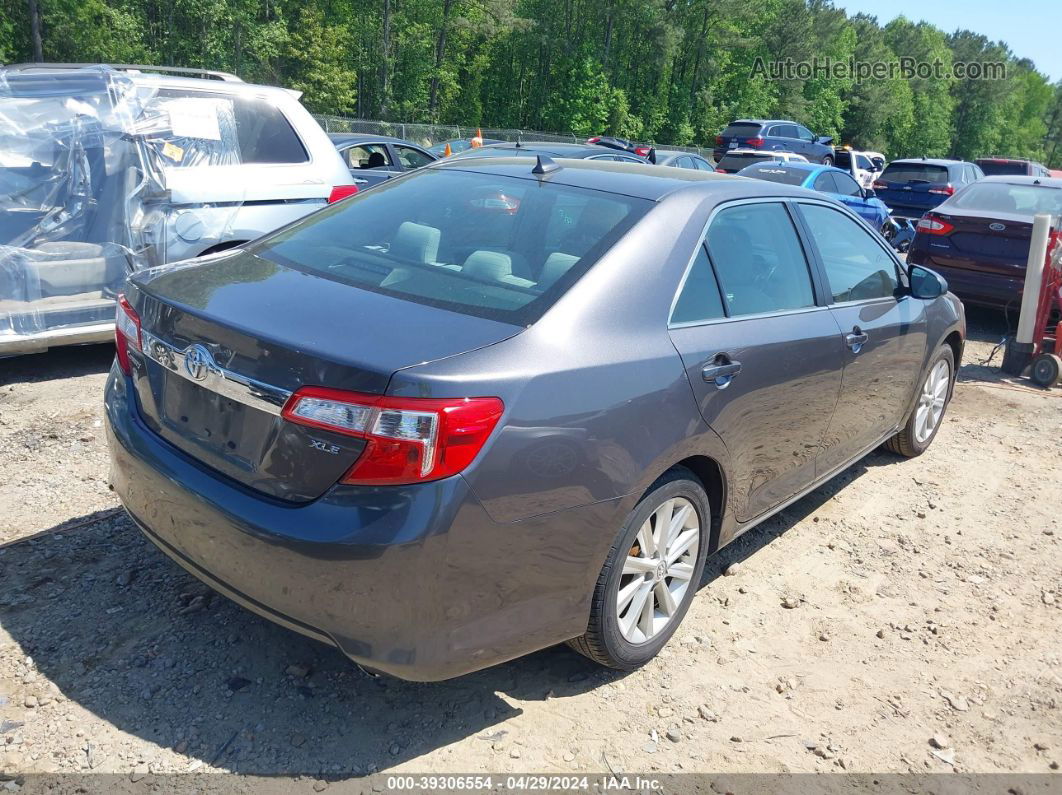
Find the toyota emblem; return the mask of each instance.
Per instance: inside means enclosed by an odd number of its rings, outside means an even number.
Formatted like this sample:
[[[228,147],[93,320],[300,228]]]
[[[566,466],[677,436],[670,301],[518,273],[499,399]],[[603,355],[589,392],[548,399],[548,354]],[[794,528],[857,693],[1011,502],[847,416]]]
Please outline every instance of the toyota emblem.
[[[216,367],[215,363],[211,354],[204,346],[197,344],[189,347],[185,354],[184,363],[185,369],[189,376],[196,381],[200,381],[204,380],[209,372]]]

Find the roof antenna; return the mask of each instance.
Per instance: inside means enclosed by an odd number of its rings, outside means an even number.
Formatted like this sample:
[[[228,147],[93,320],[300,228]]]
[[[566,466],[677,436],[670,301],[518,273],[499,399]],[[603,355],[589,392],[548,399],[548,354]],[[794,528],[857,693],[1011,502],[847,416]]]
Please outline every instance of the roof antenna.
[[[561,166],[559,165],[547,155],[538,154],[536,164],[532,170],[532,173],[538,175],[545,175],[561,169]]]

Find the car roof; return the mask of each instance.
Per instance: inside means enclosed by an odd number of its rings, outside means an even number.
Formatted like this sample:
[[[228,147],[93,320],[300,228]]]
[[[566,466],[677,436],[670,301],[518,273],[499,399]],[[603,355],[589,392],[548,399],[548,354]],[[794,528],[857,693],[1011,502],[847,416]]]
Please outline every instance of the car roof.
[[[520,141],[522,142],[505,142],[487,145],[460,153],[460,156],[469,156],[469,152],[475,152],[478,157],[489,156],[488,153],[499,152],[540,153],[568,158],[579,158],[599,155],[624,154],[633,157],[637,157],[634,153],[595,144],[581,144],[554,142]]]
[[[336,144],[347,143],[384,142],[405,144],[412,143],[396,137],[381,135],[375,135],[356,133],[328,133],[329,138]]]
[[[966,164],[969,161],[941,158],[900,158],[890,162],[889,165],[902,164],[923,164],[943,166]]]
[[[1057,188],[1062,188],[1062,178],[1025,175],[994,175],[985,177],[977,182],[980,183],[1003,183],[1017,185],[1036,185]]]
[[[656,155],[658,159],[671,158],[686,155],[700,158],[701,159],[705,159],[703,156],[695,152],[689,152],[681,150],[674,150],[656,149]]]
[[[765,124],[773,124],[778,123],[791,124],[801,126],[806,126],[791,119],[754,119],[744,118],[735,120],[729,123],[732,124],[742,123]]]
[[[718,193],[720,200],[733,198],[785,196],[801,197],[822,195],[801,188],[707,171],[668,168],[642,163],[559,158],[555,161],[561,168],[539,178],[567,186],[630,196],[656,202],[680,190],[688,190]],[[529,179],[535,178],[531,171],[534,165],[527,157],[478,157],[474,158],[451,158],[438,161],[424,168],[468,171]]]

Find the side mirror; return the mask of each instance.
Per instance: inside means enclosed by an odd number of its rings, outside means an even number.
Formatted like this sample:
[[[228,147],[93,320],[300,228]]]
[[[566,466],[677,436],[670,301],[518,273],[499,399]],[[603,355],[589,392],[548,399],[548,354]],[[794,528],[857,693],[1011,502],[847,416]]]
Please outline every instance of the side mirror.
[[[647,159],[650,164],[657,164],[657,155],[655,147],[652,147],[647,154]]]
[[[934,271],[917,265],[912,265],[909,269],[909,275],[911,287],[911,295],[916,298],[930,300],[940,297],[948,292],[948,283],[944,278]]]

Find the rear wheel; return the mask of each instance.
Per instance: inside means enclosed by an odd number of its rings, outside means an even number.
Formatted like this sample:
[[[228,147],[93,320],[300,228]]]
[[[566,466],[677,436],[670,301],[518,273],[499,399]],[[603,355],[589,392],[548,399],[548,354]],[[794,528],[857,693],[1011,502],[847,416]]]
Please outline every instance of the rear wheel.
[[[625,670],[637,668],[652,659],[672,636],[687,611],[699,585],[709,541],[710,509],[705,490],[688,469],[676,467],[658,479],[632,512],[618,534],[599,577],[592,599],[590,620],[585,635],[568,642],[575,650],[605,666]]]
[[[834,163],[834,159],[831,155],[827,155],[823,157],[822,164],[826,166],[832,166]]]
[[[920,455],[929,447],[939,430],[950,398],[954,369],[954,355],[950,346],[946,344],[940,347],[931,361],[918,395],[918,401],[905,426],[900,432],[886,442],[886,449],[906,457],[914,457]]]
[[[1032,363],[1030,377],[1035,384],[1044,388],[1051,388],[1058,384],[1062,375],[1062,358],[1054,354],[1044,353],[1035,358]]]

